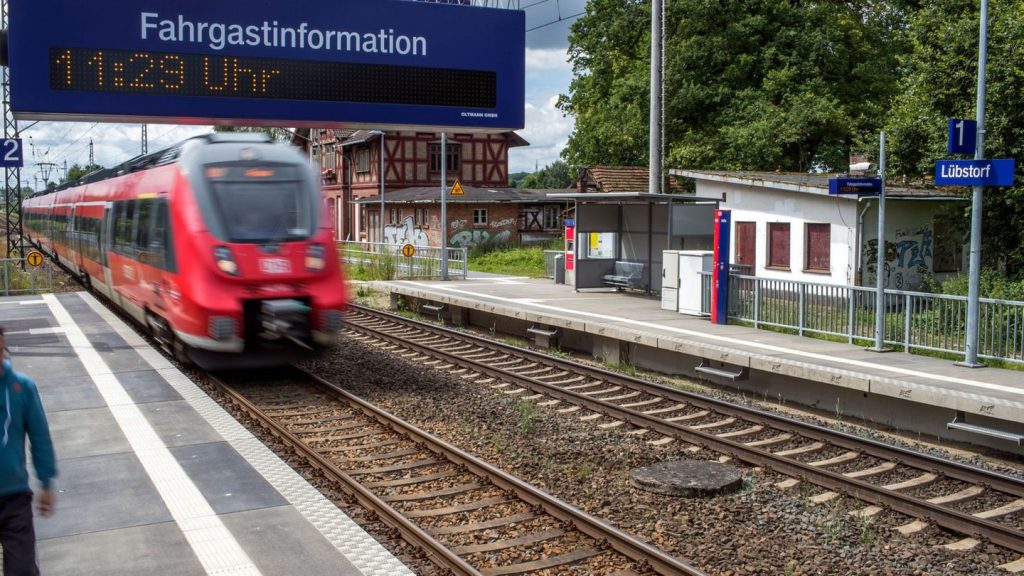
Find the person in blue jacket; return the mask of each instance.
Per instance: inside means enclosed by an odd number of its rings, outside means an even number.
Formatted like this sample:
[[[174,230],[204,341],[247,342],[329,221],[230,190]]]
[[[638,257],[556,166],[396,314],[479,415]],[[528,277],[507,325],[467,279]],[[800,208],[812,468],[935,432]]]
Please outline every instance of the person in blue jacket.
[[[37,389],[33,381],[24,375],[14,371],[9,360],[3,359],[0,365],[0,420],[2,424],[2,436],[0,448],[0,543],[3,549],[3,573],[7,576],[35,576],[39,574],[36,558],[36,546],[31,505],[33,494],[29,486],[25,441],[27,436],[31,446],[33,466],[43,489],[35,496],[38,513],[42,516],[50,516],[54,509],[53,479],[56,475],[55,455],[46,418]],[[0,351],[6,351],[5,337],[0,326]]]

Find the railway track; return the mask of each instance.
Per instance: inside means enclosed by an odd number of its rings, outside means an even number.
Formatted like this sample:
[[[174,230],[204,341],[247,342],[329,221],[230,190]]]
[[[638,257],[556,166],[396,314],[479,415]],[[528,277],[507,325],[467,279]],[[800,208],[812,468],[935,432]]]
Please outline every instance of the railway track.
[[[437,563],[457,574],[488,575],[537,574],[599,574],[637,576],[644,574],[695,575],[704,573],[566,504],[367,403],[327,381],[294,367],[254,379],[243,375],[230,376],[231,380],[208,376],[233,403],[329,477],[343,485],[364,506],[376,513],[385,523],[398,529],[403,538],[426,551]]]
[[[701,448],[707,448],[750,465],[768,468],[789,477],[778,486],[789,489],[804,481],[821,488],[811,500],[822,504],[845,494],[868,504],[854,513],[867,519],[889,508],[914,519],[897,529],[909,536],[933,524],[963,536],[946,544],[949,549],[969,549],[985,541],[1024,554],[1024,482],[1015,478],[752,409],[734,405],[646,381],[359,306],[353,306],[345,322],[349,336],[371,343],[425,366],[448,371],[503,393],[529,400],[603,428],[631,429],[626,433],[644,435],[654,446],[680,440]]]

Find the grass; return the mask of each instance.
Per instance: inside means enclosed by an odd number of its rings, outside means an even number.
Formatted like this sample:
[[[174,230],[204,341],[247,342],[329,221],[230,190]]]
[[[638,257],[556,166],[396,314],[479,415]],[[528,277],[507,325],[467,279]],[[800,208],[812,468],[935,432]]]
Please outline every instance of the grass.
[[[501,248],[489,251],[474,251],[470,253],[468,264],[470,270],[482,272],[494,273],[535,278],[542,278],[546,276],[544,261],[544,252],[545,246]]]
[[[535,407],[530,401],[521,400],[516,403],[516,409],[519,421],[519,429],[525,433],[529,433],[532,428],[534,420],[536,419],[538,415]]]

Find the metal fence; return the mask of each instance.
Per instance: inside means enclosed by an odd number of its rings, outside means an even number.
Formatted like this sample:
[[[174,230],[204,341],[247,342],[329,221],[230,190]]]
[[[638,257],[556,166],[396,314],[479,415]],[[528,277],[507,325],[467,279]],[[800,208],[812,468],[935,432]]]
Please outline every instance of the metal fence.
[[[556,277],[555,268],[556,257],[565,253],[564,250],[544,250],[543,253],[544,260],[545,276],[552,279]]]
[[[413,246],[413,256],[404,256],[403,245],[377,243],[372,242],[338,242],[337,251],[341,260],[347,264],[350,277],[372,280],[417,279],[438,279],[441,275],[442,248],[429,246]],[[449,277],[457,277],[466,278],[468,269],[468,251],[465,247],[455,248],[450,247],[442,250],[447,258]]]
[[[23,266],[24,260],[17,258],[2,258],[0,262],[2,269],[0,273],[0,286],[3,296],[8,296],[47,293],[53,291],[54,279],[54,264],[48,260],[38,267]]]
[[[842,337],[851,342],[861,340],[873,343],[875,336],[876,301],[874,288],[810,283],[733,274],[730,278],[729,318],[750,323],[755,327],[767,326],[794,330],[801,335],[810,333]],[[915,349],[965,354],[967,297],[894,290],[884,290],[885,343],[911,351]],[[979,329],[979,357],[998,359],[1024,364],[1024,302],[981,298],[980,302]],[[709,315],[711,296],[711,272],[701,272],[702,312]]]

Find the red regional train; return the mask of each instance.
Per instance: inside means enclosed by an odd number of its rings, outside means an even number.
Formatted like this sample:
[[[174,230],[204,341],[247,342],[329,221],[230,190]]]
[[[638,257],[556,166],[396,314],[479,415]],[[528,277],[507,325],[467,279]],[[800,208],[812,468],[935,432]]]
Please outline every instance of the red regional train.
[[[305,158],[291,146],[275,143],[262,134],[216,133],[189,139],[173,147],[89,175],[71,185],[23,200],[22,219],[25,236],[87,284],[151,330],[156,340],[178,358],[209,368],[261,367],[286,363],[329,348],[341,327],[347,298],[318,181]]]

